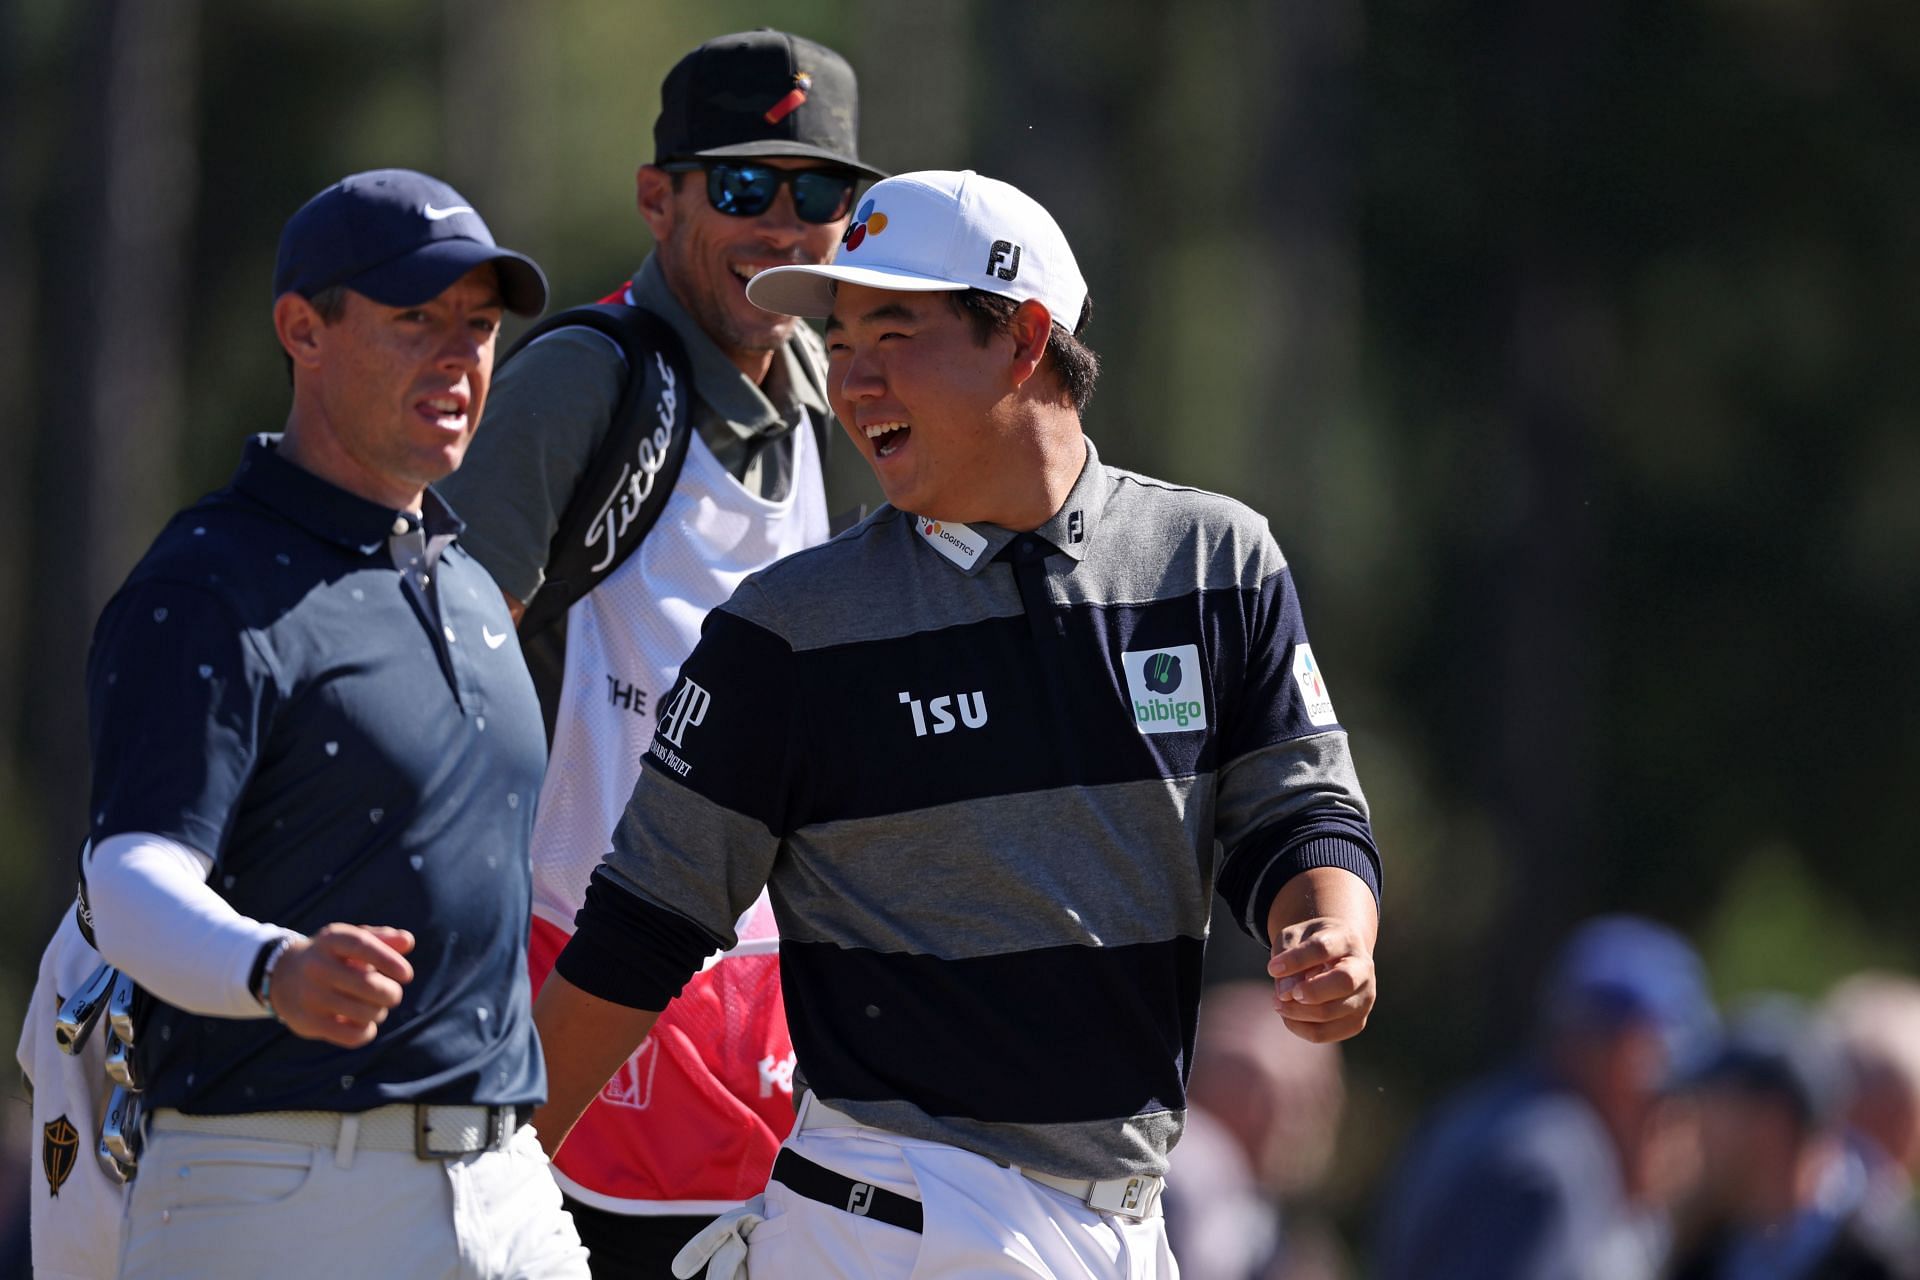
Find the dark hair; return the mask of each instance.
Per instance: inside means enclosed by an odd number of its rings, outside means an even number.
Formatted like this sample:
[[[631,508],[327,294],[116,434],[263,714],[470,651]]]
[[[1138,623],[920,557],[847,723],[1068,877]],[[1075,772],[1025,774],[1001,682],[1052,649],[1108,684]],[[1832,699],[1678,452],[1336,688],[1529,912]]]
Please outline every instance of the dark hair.
[[[1077,412],[1083,412],[1092,395],[1099,371],[1099,356],[1079,339],[1091,319],[1091,298],[1089,294],[1071,333],[1056,319],[1052,325],[1043,359],[1051,362],[1055,374],[1071,399]],[[972,324],[976,341],[982,347],[997,333],[1006,332],[1019,303],[1016,299],[978,289],[945,293],[951,307]]]
[[[331,325],[343,315],[346,308],[348,289],[345,285],[333,285],[310,296],[308,300],[321,317],[323,323]]]
[[[346,308],[348,290],[345,285],[333,285],[312,295],[307,299],[319,315],[324,325],[330,325],[339,320]],[[293,379],[293,362],[290,355],[283,353],[290,385]]]

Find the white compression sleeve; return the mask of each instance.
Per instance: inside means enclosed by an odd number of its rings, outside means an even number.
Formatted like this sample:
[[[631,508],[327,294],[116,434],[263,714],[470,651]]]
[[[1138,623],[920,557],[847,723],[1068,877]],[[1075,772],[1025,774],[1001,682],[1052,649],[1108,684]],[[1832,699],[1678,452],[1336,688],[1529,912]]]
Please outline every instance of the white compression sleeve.
[[[86,879],[98,948],[102,956],[161,999],[190,1013],[233,1018],[268,1017],[247,988],[251,968],[264,942],[300,934],[243,916],[204,882],[213,860],[184,844],[148,833],[123,833],[101,842],[88,857]]]

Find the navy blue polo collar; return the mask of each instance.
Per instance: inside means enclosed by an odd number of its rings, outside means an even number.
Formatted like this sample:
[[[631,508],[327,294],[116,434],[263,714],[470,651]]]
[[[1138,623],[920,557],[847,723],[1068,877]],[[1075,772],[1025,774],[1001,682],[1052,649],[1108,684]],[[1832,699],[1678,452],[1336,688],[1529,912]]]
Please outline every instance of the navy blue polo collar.
[[[265,505],[318,538],[370,555],[383,551],[399,520],[424,530],[428,539],[453,538],[463,531],[464,523],[431,487],[424,491],[421,518],[375,503],[343,489],[285,459],[279,452],[280,434],[262,433],[249,439],[231,484],[235,490]]]

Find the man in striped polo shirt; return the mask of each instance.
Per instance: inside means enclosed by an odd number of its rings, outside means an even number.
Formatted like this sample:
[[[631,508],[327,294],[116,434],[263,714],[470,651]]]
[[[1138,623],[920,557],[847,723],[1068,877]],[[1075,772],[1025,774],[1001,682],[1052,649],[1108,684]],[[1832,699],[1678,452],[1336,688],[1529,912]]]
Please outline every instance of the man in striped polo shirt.
[[[1081,342],[1088,293],[1063,234],[1043,208],[1011,186],[970,173],[926,172],[880,182],[861,205],[833,265],[762,271],[748,295],[769,310],[828,318],[829,402],[873,467],[890,503],[846,535],[757,573],[714,613],[662,711],[641,780],[536,1011],[552,1087],[536,1126],[553,1144],[765,884],[780,924],[788,1016],[809,1094],[759,1203],[716,1220],[681,1256],[681,1272],[778,1274],[1139,1276],[1173,1274],[1157,1200],[1168,1152],[1180,1134],[1212,895],[1219,891],[1240,927],[1271,944],[1277,1016],[1314,1041],[1357,1033],[1373,1007],[1379,864],[1365,804],[1280,551],[1260,516],[1232,500],[1107,467],[1080,430],[1098,362]]]

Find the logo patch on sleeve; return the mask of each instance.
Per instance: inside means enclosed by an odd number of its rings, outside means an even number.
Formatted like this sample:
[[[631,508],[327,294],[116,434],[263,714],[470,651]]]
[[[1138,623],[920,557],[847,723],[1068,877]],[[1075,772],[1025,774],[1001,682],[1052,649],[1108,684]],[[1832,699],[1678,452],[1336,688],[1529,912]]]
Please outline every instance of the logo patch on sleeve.
[[[1190,644],[1153,650],[1125,652],[1121,655],[1133,715],[1141,734],[1201,731],[1208,727],[1198,646]]]
[[[681,757],[676,749],[684,749],[684,740],[689,729],[697,727],[704,722],[712,701],[710,692],[690,679],[683,677],[676,691],[665,706],[650,748],[651,754],[679,777],[686,778],[692,766],[691,762]]]
[[[1316,727],[1335,724],[1337,720],[1328,689],[1309,644],[1301,643],[1295,649],[1292,671],[1300,692],[1309,722]]]

